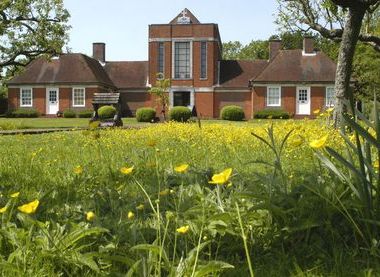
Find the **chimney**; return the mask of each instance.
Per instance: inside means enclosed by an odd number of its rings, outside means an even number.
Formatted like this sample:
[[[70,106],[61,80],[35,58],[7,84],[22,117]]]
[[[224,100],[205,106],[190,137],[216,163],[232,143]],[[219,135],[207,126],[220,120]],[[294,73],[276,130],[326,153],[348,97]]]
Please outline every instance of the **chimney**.
[[[281,48],[281,40],[276,39],[272,39],[270,40],[269,41],[269,60],[273,60],[273,59],[277,54]]]
[[[303,44],[303,53],[306,54],[314,54],[314,38],[310,36],[306,36],[308,37],[304,37]]]
[[[105,61],[105,47],[106,47],[105,43],[93,43],[93,58],[99,61],[100,62],[104,63]]]

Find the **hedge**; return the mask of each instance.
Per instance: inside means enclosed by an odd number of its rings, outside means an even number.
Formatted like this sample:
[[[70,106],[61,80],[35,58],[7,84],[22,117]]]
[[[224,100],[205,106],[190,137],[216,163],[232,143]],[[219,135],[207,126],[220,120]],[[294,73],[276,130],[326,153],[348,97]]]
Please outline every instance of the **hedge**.
[[[76,116],[76,112],[72,110],[68,109],[67,109],[65,110],[64,110],[63,114],[64,118],[75,118]]]
[[[83,110],[78,112],[78,117],[81,118],[91,118],[93,115],[94,111],[92,110]]]
[[[245,116],[244,111],[240,106],[231,105],[229,106],[224,106],[221,111],[220,115],[221,119],[225,120],[236,121],[240,121],[244,120]]]
[[[39,113],[37,110],[32,108],[28,109],[24,108],[19,108],[21,109],[18,109],[11,111],[7,114],[8,117],[23,118],[34,118],[39,117],[40,114]]]
[[[136,114],[136,120],[139,122],[154,122],[156,115],[156,110],[152,108],[144,107],[146,108],[141,108],[137,109]]]
[[[115,116],[117,111],[115,107],[111,106],[103,106],[98,109],[98,114],[100,119],[109,119],[114,117]]]
[[[191,110],[188,108],[184,106],[178,106],[171,108],[169,112],[169,119],[173,121],[182,122],[186,122],[191,118],[192,114]]]
[[[261,119],[288,119],[290,118],[290,114],[287,112],[281,109],[266,109],[257,112],[254,114],[254,118]]]

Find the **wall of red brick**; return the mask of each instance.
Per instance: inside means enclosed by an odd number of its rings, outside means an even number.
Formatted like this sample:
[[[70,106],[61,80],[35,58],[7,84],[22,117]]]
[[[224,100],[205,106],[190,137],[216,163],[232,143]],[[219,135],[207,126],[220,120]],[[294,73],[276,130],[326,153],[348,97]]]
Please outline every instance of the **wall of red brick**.
[[[287,87],[283,86],[282,88],[281,86],[281,93],[282,97],[281,102],[281,108],[290,113],[292,117],[296,112],[296,87]]]
[[[214,93],[212,92],[195,92],[195,104],[198,117],[205,118],[213,118],[214,114]]]
[[[313,115],[313,111],[317,110],[318,109],[323,109],[325,106],[325,92],[326,88],[324,87],[311,87],[311,112]]]
[[[135,116],[137,108],[148,107],[152,107],[150,102],[150,96],[148,93],[144,92],[124,92],[120,95],[121,97],[122,115],[130,117]]]
[[[250,119],[252,116],[252,105],[251,92],[217,92],[215,93],[214,94],[214,117],[217,118],[220,116],[220,112],[223,107],[229,105],[236,105],[242,107],[244,110],[245,115],[246,119]]]
[[[254,87],[252,91],[252,95],[253,99],[252,98],[253,108],[253,113],[260,111],[266,108],[266,87]]]
[[[8,110],[14,110],[18,108],[19,106],[19,88],[9,88],[8,91]]]

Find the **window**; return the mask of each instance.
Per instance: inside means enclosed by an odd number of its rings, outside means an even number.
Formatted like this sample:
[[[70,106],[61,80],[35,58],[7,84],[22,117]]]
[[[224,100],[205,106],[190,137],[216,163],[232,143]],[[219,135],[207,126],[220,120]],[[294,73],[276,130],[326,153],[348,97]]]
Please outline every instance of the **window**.
[[[190,94],[190,92],[188,91],[177,91],[173,93],[173,106],[184,106],[186,107],[191,105]]]
[[[281,91],[280,87],[268,87],[267,90],[267,106],[281,106]]]
[[[334,87],[326,87],[326,104],[325,102],[326,107],[333,107],[335,102],[335,92]]]
[[[33,94],[32,93],[32,88],[21,88],[20,93],[20,106],[23,107],[32,107]]]
[[[72,97],[73,101],[73,107],[85,107],[85,89],[83,88],[73,88],[73,93]]]
[[[200,78],[202,79],[206,79],[207,77],[207,42],[201,42],[201,58],[200,65],[201,63]]]
[[[159,42],[158,45],[158,65],[157,72],[163,74],[164,74],[164,44],[163,42]]]
[[[190,64],[191,60],[190,55],[190,42],[175,42],[174,59],[174,78],[177,79],[187,79],[191,78],[191,69]]]

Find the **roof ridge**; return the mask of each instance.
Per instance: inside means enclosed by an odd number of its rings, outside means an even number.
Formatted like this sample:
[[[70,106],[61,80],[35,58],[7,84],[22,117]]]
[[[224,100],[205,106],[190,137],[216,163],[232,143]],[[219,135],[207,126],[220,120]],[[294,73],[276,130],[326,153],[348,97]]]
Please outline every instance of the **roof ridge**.
[[[116,87],[112,80],[106,71],[105,71],[103,66],[101,65],[99,61],[95,59],[84,54],[81,54],[84,59],[86,63],[88,68],[89,68],[95,79],[96,80],[101,83],[103,83],[106,81],[113,85],[115,87]],[[109,80],[102,80],[101,76],[98,76],[91,64],[89,63],[90,61],[93,62],[97,63],[96,64],[101,70],[108,79]]]

